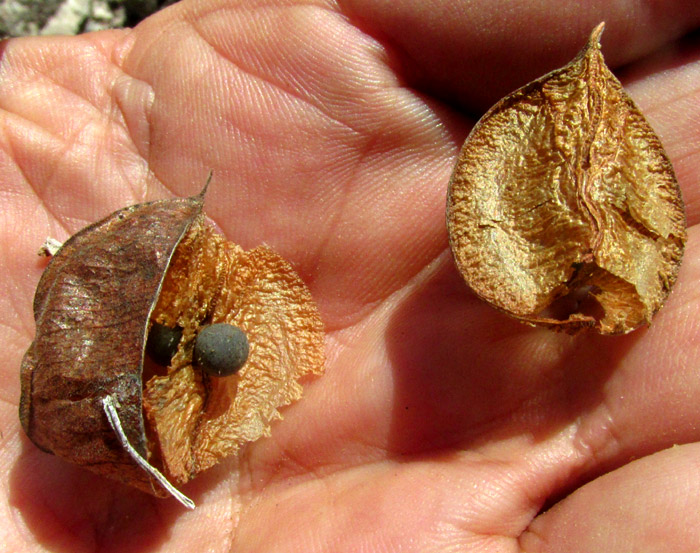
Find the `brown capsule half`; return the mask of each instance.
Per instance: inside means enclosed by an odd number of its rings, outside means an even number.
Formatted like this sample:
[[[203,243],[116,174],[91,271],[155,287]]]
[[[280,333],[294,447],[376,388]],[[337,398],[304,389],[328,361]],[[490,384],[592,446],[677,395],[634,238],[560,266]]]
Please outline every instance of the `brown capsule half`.
[[[677,276],[686,237],[684,207],[673,169],[656,134],[605,64],[598,43],[604,24],[600,24],[593,32],[586,46],[569,64],[534,81],[502,99],[482,117],[466,140],[451,178],[447,204],[447,223],[452,251],[461,274],[475,293],[498,309],[525,322],[572,333],[591,327],[604,334],[626,333],[651,320],[665,300]]]
[[[178,485],[186,482],[245,444],[268,434],[271,420],[280,417],[277,409],[301,397],[300,377],[322,372],[324,360],[323,325],[310,293],[290,265],[266,246],[244,251],[215,232],[202,217],[203,193],[192,198],[157,201],[125,208],[75,234],[57,252],[41,276],[34,302],[36,335],[21,365],[20,419],[25,432],[38,447],[92,470],[158,496],[167,496],[167,491],[128,454],[105,415],[104,397],[113,397],[125,435],[136,452]],[[251,350],[246,364],[235,376],[212,379],[191,363],[194,341],[201,326],[221,322],[234,324],[246,332]],[[159,366],[144,357],[146,338],[154,322],[184,329],[178,348],[168,367]]]

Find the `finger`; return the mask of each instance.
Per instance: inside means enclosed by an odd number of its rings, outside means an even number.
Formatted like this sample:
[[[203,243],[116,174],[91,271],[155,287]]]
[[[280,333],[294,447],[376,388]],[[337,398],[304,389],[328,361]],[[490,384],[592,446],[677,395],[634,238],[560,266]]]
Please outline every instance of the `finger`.
[[[396,46],[410,82],[424,90],[452,100],[476,113],[482,112],[503,95],[546,72],[565,64],[584,45],[592,29],[602,21],[606,21],[604,52],[612,67],[633,61],[696,28],[700,22],[700,4],[691,0],[674,0],[670,2],[636,2],[629,0],[612,4],[603,0],[581,3],[570,3],[565,6],[555,0],[536,2],[492,2],[488,0],[456,4],[447,0],[413,0],[397,5],[387,0],[347,0],[341,3],[344,10],[372,32]]]
[[[697,523],[697,513],[700,508],[700,443],[672,448],[633,462],[586,485],[537,518],[519,540],[523,553],[550,553],[566,551],[571,553],[597,551],[648,551],[682,553],[697,552],[700,544],[700,527]]]
[[[51,231],[59,230],[57,238],[63,240],[89,222],[93,222],[125,204],[143,201],[146,189],[145,166],[121,112],[122,104],[130,104],[133,111],[137,102],[127,97],[121,85],[125,77],[110,57],[111,49],[127,31],[111,31],[75,37],[54,37],[15,39],[5,43],[0,62],[0,130],[0,151],[11,178],[3,183],[13,195],[13,206],[18,210],[31,208],[44,216],[43,226],[52,225]]]

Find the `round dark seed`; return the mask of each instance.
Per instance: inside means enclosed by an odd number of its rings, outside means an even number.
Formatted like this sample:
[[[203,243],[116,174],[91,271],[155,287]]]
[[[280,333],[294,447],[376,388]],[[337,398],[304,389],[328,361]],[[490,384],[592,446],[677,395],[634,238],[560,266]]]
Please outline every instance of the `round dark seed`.
[[[243,331],[236,326],[224,323],[219,323],[204,327],[197,336],[194,352],[194,362],[208,374],[220,377],[232,375],[240,369],[248,358],[249,348],[247,337]]]
[[[146,351],[153,361],[164,366],[168,366],[176,352],[183,332],[182,328],[178,327],[172,328],[162,324],[155,322],[151,326],[146,344]]]

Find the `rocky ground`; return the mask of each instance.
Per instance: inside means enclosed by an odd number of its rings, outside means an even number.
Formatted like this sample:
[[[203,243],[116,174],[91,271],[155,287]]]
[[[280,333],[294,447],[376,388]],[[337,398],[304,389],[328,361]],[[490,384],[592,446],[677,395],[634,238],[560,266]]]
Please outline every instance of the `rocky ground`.
[[[145,17],[176,0],[0,0],[0,38],[30,35],[63,34],[72,34],[134,25]]]

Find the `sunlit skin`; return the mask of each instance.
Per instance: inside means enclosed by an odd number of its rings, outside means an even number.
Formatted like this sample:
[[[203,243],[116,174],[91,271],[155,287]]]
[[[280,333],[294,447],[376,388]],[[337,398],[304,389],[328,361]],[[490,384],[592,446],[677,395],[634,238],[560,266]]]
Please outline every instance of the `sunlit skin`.
[[[0,331],[5,348],[0,409],[0,461],[4,470],[0,541],[11,552],[421,552],[697,552],[700,541],[700,334],[700,236],[700,4],[695,0],[596,2],[512,2],[435,0],[315,2],[184,0],[133,29],[72,37],[11,40],[0,47]],[[305,396],[274,423],[271,434],[182,488],[198,505],[194,511],[105,480],[37,449],[24,435],[18,421],[19,364],[35,333],[31,301],[45,261],[35,255],[47,235],[60,240],[126,204],[197,193],[213,170],[205,211],[228,237],[248,249],[266,242],[292,263],[315,296],[327,328],[327,375],[305,381]],[[452,264],[444,218],[446,187],[460,146],[479,115],[507,92],[570,60],[601,20],[607,21],[601,43],[606,60],[659,134],[675,167],[687,207],[688,243],[677,285],[651,326],[622,337],[567,336],[525,326],[491,309],[472,295]]]

